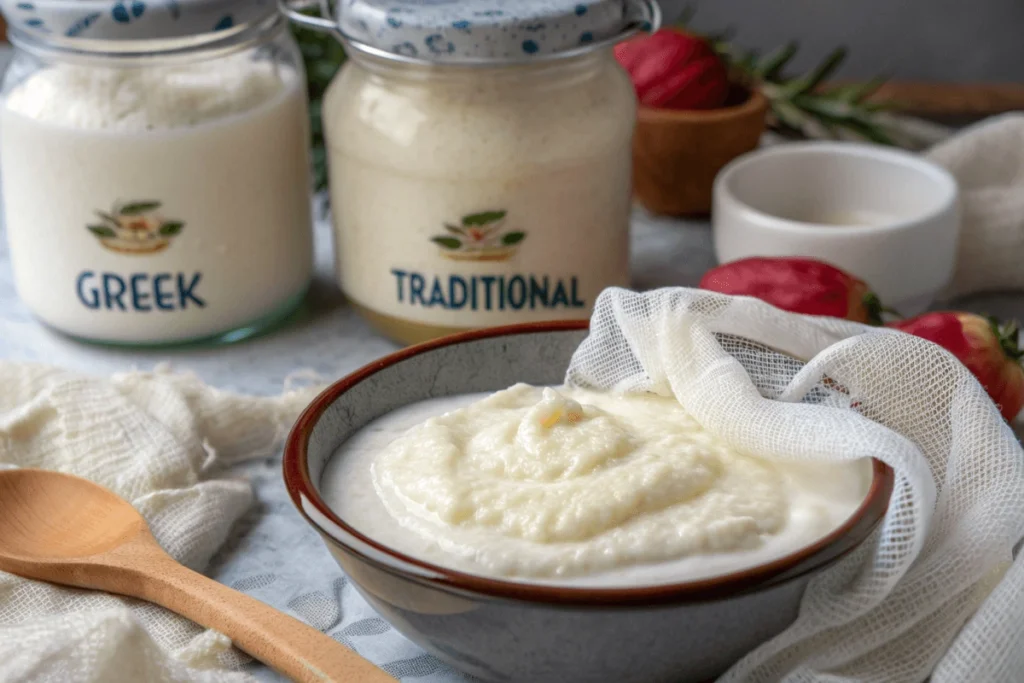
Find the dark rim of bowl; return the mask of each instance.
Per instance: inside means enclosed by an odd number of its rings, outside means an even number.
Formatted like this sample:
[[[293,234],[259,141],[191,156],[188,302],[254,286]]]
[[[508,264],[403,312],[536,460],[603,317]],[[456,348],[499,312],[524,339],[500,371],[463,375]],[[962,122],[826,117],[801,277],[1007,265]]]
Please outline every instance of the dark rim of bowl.
[[[784,582],[823,568],[854,549],[868,538],[885,516],[894,484],[892,468],[874,459],[872,481],[865,499],[847,521],[817,542],[776,560],[736,572],[694,581],[633,587],[569,587],[494,579],[453,570],[400,553],[361,533],[338,517],[323,500],[309,475],[307,453],[310,434],[324,411],[346,391],[378,372],[403,360],[443,347],[486,338],[534,333],[586,330],[588,321],[553,321],[488,328],[455,334],[406,348],[379,359],[335,382],[318,395],[299,417],[288,436],[284,450],[283,471],[285,486],[298,511],[315,528],[349,553],[390,573],[449,592],[467,592],[507,600],[557,605],[650,606],[706,601],[737,595]],[[368,557],[316,523],[302,508],[303,497],[329,520],[364,544],[397,561],[420,568],[434,576],[415,574]]]

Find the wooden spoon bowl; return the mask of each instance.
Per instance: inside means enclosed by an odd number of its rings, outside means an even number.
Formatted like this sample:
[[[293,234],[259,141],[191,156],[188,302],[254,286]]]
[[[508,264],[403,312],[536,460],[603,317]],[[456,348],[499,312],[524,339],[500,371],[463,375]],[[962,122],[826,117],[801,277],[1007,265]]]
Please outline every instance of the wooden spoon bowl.
[[[252,598],[232,590],[179,564],[159,547],[142,517],[131,505],[108,490],[82,478],[50,471],[22,469],[0,471],[0,569],[28,578],[124,595],[152,602],[229,636],[239,648],[300,683],[392,683],[396,680],[324,634]]]
[[[42,549],[52,561],[94,555],[110,550],[139,534],[147,532],[145,522],[129,503],[102,487],[89,488],[75,485],[74,479],[60,474],[52,480],[59,485],[49,484],[50,476],[40,479],[34,470],[12,470],[0,474],[0,554],[38,565],[44,558],[39,555]],[[9,521],[16,520],[30,520],[29,525],[12,527]]]

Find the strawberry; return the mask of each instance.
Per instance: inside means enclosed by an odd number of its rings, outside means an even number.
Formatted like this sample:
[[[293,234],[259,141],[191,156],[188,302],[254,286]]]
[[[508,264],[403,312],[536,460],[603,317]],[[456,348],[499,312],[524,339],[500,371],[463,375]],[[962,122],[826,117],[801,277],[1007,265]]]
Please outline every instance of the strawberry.
[[[728,73],[725,65],[708,43],[701,38],[670,29],[662,29],[653,34],[640,36],[618,44],[615,48],[616,58],[632,79],[640,104],[648,107],[681,110],[713,109],[723,106],[729,91]]]
[[[1024,372],[1019,361],[1023,354],[1018,345],[1019,330],[1016,321],[1001,325],[998,320],[964,312],[931,312],[909,319],[890,323],[889,326],[936,343],[955,355],[976,377],[996,404],[1007,421],[1012,421],[1024,405]]]
[[[699,288],[731,295],[742,295],[756,297],[781,309],[803,314],[835,317],[880,326],[882,312],[887,311],[865,282],[842,270],[827,263],[807,258],[791,258],[753,257],[724,264],[707,271],[699,284]]]

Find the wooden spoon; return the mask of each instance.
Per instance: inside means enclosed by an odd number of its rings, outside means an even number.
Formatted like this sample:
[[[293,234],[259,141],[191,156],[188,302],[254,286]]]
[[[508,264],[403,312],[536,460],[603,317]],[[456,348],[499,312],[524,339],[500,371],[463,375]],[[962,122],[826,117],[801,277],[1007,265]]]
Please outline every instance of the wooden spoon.
[[[0,570],[38,580],[120,594],[152,602],[226,635],[241,649],[299,683],[394,683],[395,679],[331,638],[289,616],[182,566],[161,549],[136,509],[110,491],[82,478],[55,472],[30,469],[0,470]]]

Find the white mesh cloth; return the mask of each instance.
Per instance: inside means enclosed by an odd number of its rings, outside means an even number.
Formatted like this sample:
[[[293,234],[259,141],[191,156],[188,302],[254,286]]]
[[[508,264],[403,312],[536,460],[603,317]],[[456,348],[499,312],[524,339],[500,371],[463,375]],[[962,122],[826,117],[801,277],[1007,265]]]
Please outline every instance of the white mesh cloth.
[[[242,397],[205,386],[195,376],[159,373],[130,373],[100,380],[46,367],[0,362],[0,467],[35,467],[77,474],[105,486],[132,503],[143,514],[161,545],[173,556],[195,570],[203,569],[252,500],[249,484],[215,477],[220,468],[245,458],[267,456],[311,397],[308,391],[290,393],[278,398]],[[0,681],[4,683],[171,683],[243,683],[254,679],[237,671],[237,655],[226,638],[157,607],[104,594],[61,588],[0,572]]]
[[[776,458],[839,460],[872,456],[892,466],[897,477],[887,518],[870,541],[810,582],[794,625],[747,656],[720,680],[725,683],[806,682],[920,683],[933,670],[932,683],[1006,683],[1024,681],[1024,572],[1019,559],[1008,573],[1014,545],[1024,532],[1024,452],[979,383],[955,358],[936,345],[905,334],[838,320],[791,315],[754,299],[729,297],[696,290],[673,288],[641,294],[607,289],[597,301],[590,334],[573,358],[567,377],[573,383],[604,389],[669,391],[706,427],[743,449]]]

